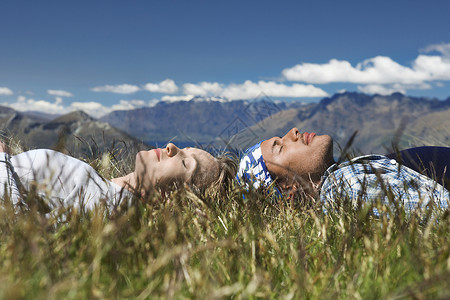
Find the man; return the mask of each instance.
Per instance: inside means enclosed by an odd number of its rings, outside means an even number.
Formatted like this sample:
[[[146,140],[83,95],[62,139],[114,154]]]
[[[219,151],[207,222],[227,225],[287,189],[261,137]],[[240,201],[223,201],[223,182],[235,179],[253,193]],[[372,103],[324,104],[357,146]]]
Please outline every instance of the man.
[[[333,143],[331,137],[327,135],[318,136],[314,133],[305,132],[301,134],[297,128],[293,128],[283,137],[276,137],[263,141],[248,149],[240,162],[237,179],[240,184],[256,188],[265,187],[273,190],[278,194],[283,194],[290,198],[299,193],[303,196],[314,198],[320,197],[321,201],[327,205],[344,199],[350,199],[354,204],[380,200],[386,203],[393,201],[402,201],[406,210],[411,210],[420,207],[422,208],[431,201],[440,208],[448,207],[449,192],[441,185],[437,181],[399,163],[394,159],[379,155],[369,155],[358,157],[346,162],[336,163],[333,158]]]

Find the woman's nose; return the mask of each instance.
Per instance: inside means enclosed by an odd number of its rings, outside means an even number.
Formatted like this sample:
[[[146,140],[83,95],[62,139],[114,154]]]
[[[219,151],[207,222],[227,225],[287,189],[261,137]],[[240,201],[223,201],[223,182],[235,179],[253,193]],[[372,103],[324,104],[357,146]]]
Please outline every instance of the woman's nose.
[[[291,129],[284,137],[286,139],[294,141],[297,141],[299,137],[299,130],[295,127]]]
[[[166,151],[167,151],[169,157],[172,157],[176,155],[179,150],[179,148],[177,148],[177,146],[172,143],[168,143],[166,147]]]

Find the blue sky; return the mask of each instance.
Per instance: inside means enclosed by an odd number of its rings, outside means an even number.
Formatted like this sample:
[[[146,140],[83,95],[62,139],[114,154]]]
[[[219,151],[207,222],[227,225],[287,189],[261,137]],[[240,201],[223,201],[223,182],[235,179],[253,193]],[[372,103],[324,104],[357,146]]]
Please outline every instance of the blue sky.
[[[62,113],[81,108],[96,117],[115,109],[128,109],[155,104],[159,100],[174,101],[200,96],[217,96],[232,99],[252,99],[263,93],[274,99],[301,101],[315,101],[343,90],[385,94],[398,91],[408,95],[444,99],[450,97],[450,0],[416,1],[412,0],[358,1],[1,1],[0,10],[0,104],[20,110],[37,110],[53,113]]]

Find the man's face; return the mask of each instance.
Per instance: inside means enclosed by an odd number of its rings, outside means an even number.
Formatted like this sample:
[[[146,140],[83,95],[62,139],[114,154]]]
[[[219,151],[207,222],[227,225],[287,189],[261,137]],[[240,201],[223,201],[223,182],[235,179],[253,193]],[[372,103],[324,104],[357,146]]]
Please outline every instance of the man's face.
[[[270,173],[276,177],[282,182],[286,182],[299,177],[303,179],[315,182],[319,180],[326,170],[333,162],[333,149],[331,136],[326,135],[316,136],[315,133],[306,133],[300,134],[297,128],[292,128],[283,138],[276,137],[263,141],[261,145],[262,156]]]
[[[142,151],[137,154],[136,161],[135,175],[138,183],[143,189],[148,190],[153,187],[157,187],[164,191],[172,190],[176,184],[191,183],[195,177],[213,178],[218,171],[218,162],[212,155],[205,151],[200,149],[187,147],[188,148],[180,149],[170,142],[164,149],[155,149],[148,151]]]

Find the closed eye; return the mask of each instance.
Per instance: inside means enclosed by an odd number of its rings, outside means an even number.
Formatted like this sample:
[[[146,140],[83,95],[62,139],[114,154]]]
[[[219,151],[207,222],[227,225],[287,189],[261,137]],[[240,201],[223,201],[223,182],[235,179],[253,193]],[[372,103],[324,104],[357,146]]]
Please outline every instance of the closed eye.
[[[279,146],[278,153],[282,153],[281,152],[284,146],[281,142],[281,138],[279,136],[278,139],[276,141],[276,145]]]
[[[183,167],[186,168],[187,168],[185,161],[186,160],[182,160]]]
[[[280,141],[281,139],[282,138],[278,137],[274,139],[273,143],[271,149],[272,147],[272,153],[275,153],[275,147],[278,146],[279,146],[278,154],[279,153],[281,152],[281,148],[284,147],[280,145]]]

